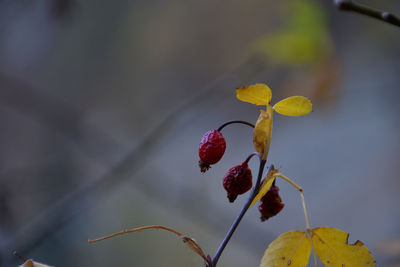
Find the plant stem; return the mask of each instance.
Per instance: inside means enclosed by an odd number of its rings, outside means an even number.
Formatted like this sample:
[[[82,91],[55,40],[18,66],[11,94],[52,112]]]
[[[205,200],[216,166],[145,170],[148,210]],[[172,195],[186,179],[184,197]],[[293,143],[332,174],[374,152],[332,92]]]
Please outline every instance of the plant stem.
[[[171,228],[165,226],[159,225],[146,225],[148,226],[144,226],[126,230],[124,230],[108,235],[99,238],[93,239],[89,239],[88,242],[91,243],[100,241],[120,235],[137,232],[140,231],[150,229],[159,229],[168,231],[173,233],[179,237],[189,248],[203,258],[208,266],[210,266],[211,262],[209,258],[207,258],[200,246],[199,246],[195,240]]]
[[[101,241],[110,238],[120,235],[136,232],[149,229],[160,229],[168,231],[173,233],[180,237],[184,235],[183,234],[171,228],[160,225],[146,225],[148,226],[144,226],[126,230],[123,230],[109,235],[94,239],[89,239],[88,242],[91,243]]]
[[[275,174],[276,177],[279,177],[285,180],[298,190],[300,192],[302,203],[305,220],[307,231],[311,230],[310,223],[309,224],[308,214],[306,208],[305,200],[303,190],[302,188],[289,178],[284,175],[280,173]]]
[[[311,240],[311,235],[312,231],[310,225],[307,211],[305,201],[303,190],[302,188],[289,178],[284,175],[280,173],[277,173],[273,176],[278,177],[279,177],[283,179],[289,183],[298,190],[301,196],[302,203],[305,220],[306,226],[306,231],[309,239]],[[311,241],[312,251],[313,251],[314,265],[316,267],[318,267],[317,259],[316,256],[315,251],[313,247],[313,243]]]
[[[383,12],[370,7],[365,5],[360,4],[354,1],[348,0],[335,0],[334,2],[339,9],[345,11],[351,11],[359,13],[364,15],[369,16],[388,23],[393,25],[400,26],[400,18],[388,12]]]
[[[299,191],[301,192],[304,190],[293,181],[291,179],[280,173],[277,173],[273,176],[279,177],[283,179],[289,183]]]
[[[236,120],[232,120],[234,121],[229,121],[220,126],[220,127],[216,130],[220,132],[223,128],[231,124],[239,123],[240,124],[244,124],[249,126],[253,128],[255,127],[254,125],[246,121]]]
[[[246,158],[245,162],[248,163],[253,156],[258,156],[258,157],[261,161],[261,158],[258,152],[254,152],[252,153]]]
[[[303,191],[300,191],[301,199],[302,199],[302,203],[304,214],[305,220],[307,231],[311,230],[310,224],[309,222],[308,213],[307,213],[305,201]]]
[[[254,198],[257,194],[260,188],[261,183],[261,179],[264,169],[266,162],[266,160],[261,160],[260,163],[257,181],[250,196],[249,197],[246,203],[243,207],[239,214],[236,218],[225,237],[217,251],[212,261],[213,267],[215,267],[222,253],[233,234],[240,222],[244,215],[247,211]]]
[[[313,243],[311,241],[313,255],[314,263],[314,267],[318,267],[317,256],[315,252]]]

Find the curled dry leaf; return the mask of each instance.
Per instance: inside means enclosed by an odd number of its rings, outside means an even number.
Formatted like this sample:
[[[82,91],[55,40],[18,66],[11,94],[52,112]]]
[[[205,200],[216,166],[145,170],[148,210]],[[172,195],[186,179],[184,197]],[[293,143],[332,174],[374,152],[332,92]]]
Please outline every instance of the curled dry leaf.
[[[255,149],[263,160],[266,160],[268,155],[270,144],[272,133],[273,112],[272,108],[269,104],[266,111],[260,110],[260,114],[256,123],[253,133],[253,144]]]
[[[206,261],[208,261],[208,259],[205,255],[205,254],[201,248],[194,239],[191,238],[186,236],[180,236],[180,237],[185,244],[193,251],[199,255]]]
[[[272,170],[268,172],[263,182],[259,191],[253,200],[250,205],[250,207],[260,200],[264,195],[268,192],[272,185],[275,180],[274,174],[278,172],[280,170],[276,169],[270,169]]]

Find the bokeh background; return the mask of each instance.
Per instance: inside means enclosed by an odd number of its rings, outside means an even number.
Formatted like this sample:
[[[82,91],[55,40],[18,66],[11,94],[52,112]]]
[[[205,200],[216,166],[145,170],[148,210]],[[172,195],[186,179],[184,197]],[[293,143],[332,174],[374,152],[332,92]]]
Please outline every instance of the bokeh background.
[[[233,205],[228,203],[221,179],[228,168],[242,162],[252,150],[252,129],[242,125],[233,125],[223,130],[228,149],[222,161],[205,174],[199,172],[197,149],[202,134],[230,120],[256,121],[259,108],[235,99],[235,88],[258,82],[269,84],[273,92],[273,103],[292,95],[304,95],[312,100],[315,112],[303,117],[293,118],[276,115],[268,164],[282,167],[281,171],[304,188],[312,226],[332,226],[351,233],[349,242],[361,239],[371,251],[379,266],[400,267],[399,157],[400,153],[399,133],[400,35],[399,28],[357,14],[338,11],[331,1],[304,0],[294,1],[208,1],[181,1],[173,0],[133,1],[57,0],[19,1],[1,0],[0,8],[0,266],[17,266],[22,262],[11,254],[15,250],[25,257],[54,266],[204,266],[202,259],[189,250],[177,237],[167,232],[151,230],[88,245],[88,239],[125,229],[150,224],[160,224],[172,227],[195,238],[206,252],[213,255],[247,196],[242,196]],[[286,208],[277,216],[262,224],[255,206],[249,211],[220,259],[219,266],[257,266],[268,244],[280,234],[290,230],[305,228],[299,194],[284,182],[278,182]],[[400,1],[369,1],[363,3],[400,14]],[[257,171],[256,161],[252,162],[253,175]]]

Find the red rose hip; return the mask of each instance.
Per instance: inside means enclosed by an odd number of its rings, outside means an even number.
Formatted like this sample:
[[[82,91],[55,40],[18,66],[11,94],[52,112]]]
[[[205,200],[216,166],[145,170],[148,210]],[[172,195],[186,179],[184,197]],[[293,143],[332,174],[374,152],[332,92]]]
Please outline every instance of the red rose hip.
[[[226,144],[225,140],[223,136],[219,131],[215,130],[210,130],[205,133],[201,139],[199,147],[199,156],[200,158],[199,165],[201,172],[207,171],[210,167],[210,165],[217,163],[222,157],[224,153],[226,148]]]
[[[272,185],[268,192],[261,198],[261,200],[260,204],[258,208],[261,214],[261,218],[260,216],[261,221],[264,221],[276,215],[283,209],[284,205],[279,194],[279,189],[276,185]]]
[[[251,171],[248,167],[248,165],[246,161],[241,164],[233,167],[228,170],[224,177],[223,182],[223,186],[227,192],[227,196],[230,202],[234,202],[237,196],[245,193],[252,188],[252,175]]]

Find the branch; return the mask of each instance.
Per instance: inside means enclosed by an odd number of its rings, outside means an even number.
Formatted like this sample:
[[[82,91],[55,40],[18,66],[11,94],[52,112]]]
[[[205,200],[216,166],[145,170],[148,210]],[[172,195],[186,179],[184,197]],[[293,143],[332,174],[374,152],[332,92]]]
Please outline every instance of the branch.
[[[220,126],[220,127],[216,130],[220,132],[223,128],[231,124],[237,123],[247,125],[253,128],[255,127],[254,125],[246,121],[235,120],[233,121],[229,121]]]
[[[212,260],[212,267],[215,267],[222,253],[240,222],[243,217],[249,208],[253,200],[257,194],[260,188],[261,184],[261,180],[263,172],[266,162],[266,160],[260,160],[260,164],[259,168],[258,177],[255,185],[249,197],[249,198],[236,218],[232,225],[221,244]],[[270,171],[271,167],[268,169],[268,173]]]
[[[371,7],[354,2],[356,1],[348,0],[334,0],[335,4],[340,10],[347,11],[352,11],[358,13],[378,19],[390,24],[395,25],[400,27],[400,18],[391,13],[387,12],[380,11]]]
[[[160,225],[146,225],[148,226],[144,226],[131,229],[127,230],[123,230],[109,235],[94,239],[89,239],[87,242],[92,243],[100,241],[120,235],[137,232],[140,231],[150,229],[159,229],[171,232],[178,236],[189,248],[200,256],[204,259],[208,267],[211,263],[211,261],[205,255],[202,249],[201,248],[194,239],[191,238],[186,236],[179,232],[171,228]]]

